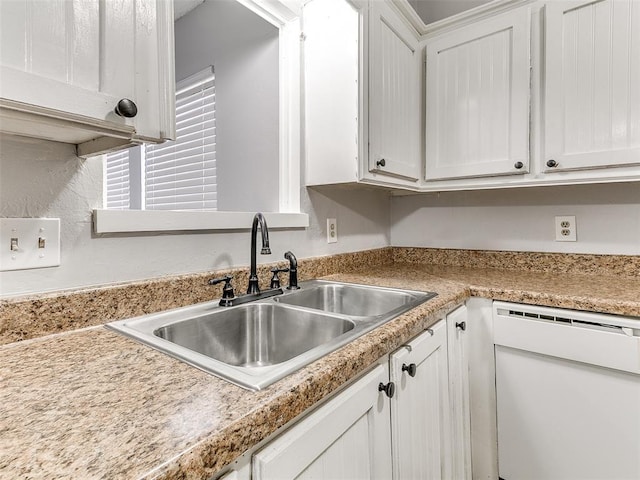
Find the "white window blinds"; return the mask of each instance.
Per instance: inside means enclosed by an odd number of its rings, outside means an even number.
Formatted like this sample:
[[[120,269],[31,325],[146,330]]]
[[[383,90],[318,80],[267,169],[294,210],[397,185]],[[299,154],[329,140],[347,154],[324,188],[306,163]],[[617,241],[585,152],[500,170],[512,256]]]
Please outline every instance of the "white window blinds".
[[[130,190],[129,167],[129,150],[124,150],[107,155],[106,164],[105,186],[106,192],[106,208],[110,209],[125,210],[130,208]]]
[[[176,141],[155,145],[146,145],[106,155],[105,166],[105,204],[107,209],[217,210],[216,170],[215,95],[213,66],[208,68],[178,83],[176,97]]]
[[[216,162],[215,145],[216,141],[215,118],[215,93],[213,69],[211,67],[177,84],[176,99],[176,140],[157,145],[146,145],[145,150],[145,199],[146,209],[177,210],[191,209],[206,210],[215,210],[217,206],[216,171]]]

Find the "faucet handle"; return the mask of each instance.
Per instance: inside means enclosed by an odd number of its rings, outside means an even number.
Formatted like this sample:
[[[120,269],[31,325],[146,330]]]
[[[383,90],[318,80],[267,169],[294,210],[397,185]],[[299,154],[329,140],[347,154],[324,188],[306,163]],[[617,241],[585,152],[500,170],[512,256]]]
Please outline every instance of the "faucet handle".
[[[281,287],[280,281],[279,276],[278,278],[279,273],[288,272],[290,268],[272,268],[271,271],[273,274],[271,281],[270,288],[272,289],[276,289]]]
[[[216,285],[220,283],[225,282],[223,289],[223,293],[222,298],[227,299],[234,298],[235,296],[233,286],[231,285],[231,281],[234,277],[230,275],[225,276],[220,278],[210,279],[208,282],[209,285]]]
[[[298,283],[297,268],[297,260],[295,256],[291,251],[287,251],[284,255],[284,258],[288,260],[290,265],[289,268],[289,284],[287,288],[289,290],[294,290],[299,289]]]

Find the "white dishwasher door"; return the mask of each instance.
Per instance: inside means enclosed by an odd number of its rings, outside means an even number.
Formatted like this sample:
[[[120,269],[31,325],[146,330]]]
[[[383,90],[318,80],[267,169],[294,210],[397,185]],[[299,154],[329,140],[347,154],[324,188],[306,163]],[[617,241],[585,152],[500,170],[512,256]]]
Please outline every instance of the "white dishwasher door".
[[[506,480],[640,480],[640,321],[636,319],[540,307],[494,302],[494,336],[496,364],[499,476]]]

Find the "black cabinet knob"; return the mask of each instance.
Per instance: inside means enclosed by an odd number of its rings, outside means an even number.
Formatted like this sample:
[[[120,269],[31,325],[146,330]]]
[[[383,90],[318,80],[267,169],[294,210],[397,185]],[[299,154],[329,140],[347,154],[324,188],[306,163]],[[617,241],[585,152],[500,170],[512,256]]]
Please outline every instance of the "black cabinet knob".
[[[387,396],[387,397],[391,398],[394,396],[395,390],[395,384],[392,382],[385,384],[381,382],[378,387],[378,391],[384,391]]]
[[[136,105],[131,99],[124,98],[119,101],[114,110],[117,115],[128,118],[132,118],[136,116],[138,111]]]
[[[515,163],[514,166],[515,169],[522,169],[524,166],[523,162],[519,161]]]
[[[412,363],[408,365],[404,364],[402,366],[402,371],[404,372],[406,371],[411,377],[415,377],[417,371],[417,367],[415,363]]]
[[[379,167],[384,167],[386,166],[386,162],[384,158],[376,162],[376,166]]]
[[[458,322],[454,325],[456,325],[456,328],[458,328],[463,331],[467,330],[466,329],[466,322],[464,321],[462,322]]]
[[[551,159],[546,162],[547,167],[552,168],[554,168],[558,166],[558,162],[553,159]]]

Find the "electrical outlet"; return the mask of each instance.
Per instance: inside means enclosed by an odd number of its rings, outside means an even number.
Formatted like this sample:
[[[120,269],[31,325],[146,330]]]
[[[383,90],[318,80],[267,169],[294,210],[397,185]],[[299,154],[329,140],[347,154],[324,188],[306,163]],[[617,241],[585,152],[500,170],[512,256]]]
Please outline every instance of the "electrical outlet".
[[[338,239],[337,234],[338,234],[337,229],[337,223],[335,218],[328,218],[327,221],[327,242],[330,243],[337,243]]]
[[[569,242],[573,242],[577,241],[577,231],[576,216],[555,216],[555,240],[558,241]]]
[[[34,218],[0,218],[0,271],[18,270],[58,266],[60,265],[60,219]]]

